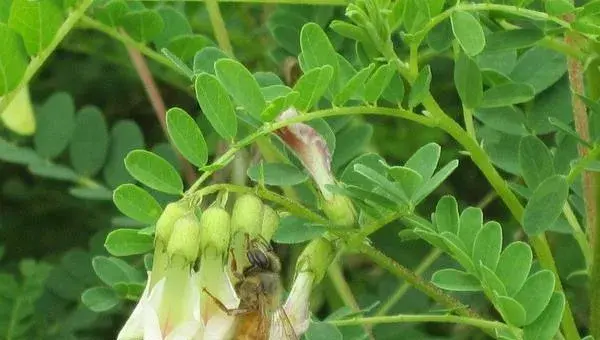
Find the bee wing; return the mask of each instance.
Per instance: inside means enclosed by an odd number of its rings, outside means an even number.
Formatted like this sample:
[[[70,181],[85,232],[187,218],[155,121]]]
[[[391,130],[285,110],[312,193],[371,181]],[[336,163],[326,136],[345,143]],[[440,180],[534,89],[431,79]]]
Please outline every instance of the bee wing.
[[[299,339],[284,309],[280,307],[272,314],[271,319],[271,324],[269,334],[269,340],[297,340]]]

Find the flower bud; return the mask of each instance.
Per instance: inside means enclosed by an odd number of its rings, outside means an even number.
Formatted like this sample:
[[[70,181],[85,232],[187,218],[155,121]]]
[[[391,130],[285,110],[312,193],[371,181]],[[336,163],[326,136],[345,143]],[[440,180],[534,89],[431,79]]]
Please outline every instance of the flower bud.
[[[189,213],[177,220],[173,228],[167,247],[167,253],[171,259],[176,255],[181,257],[188,263],[194,262],[198,256],[198,244],[200,240],[200,224],[194,213]]]
[[[200,219],[201,236],[200,239],[200,252],[204,252],[209,246],[214,252],[218,253],[225,254],[229,245],[231,226],[230,216],[227,211],[219,207],[210,207],[204,211]]]
[[[350,199],[346,196],[335,194],[332,198],[323,202],[323,211],[335,226],[342,227],[351,227],[355,225],[356,221],[356,212],[352,203]]]
[[[245,194],[237,199],[233,208],[231,222],[232,231],[235,233],[241,232],[246,233],[251,237],[255,237],[261,233],[263,218],[263,204],[261,200],[255,196],[250,194]]]
[[[267,241],[270,241],[272,237],[276,231],[279,225],[279,217],[276,211],[268,205],[264,205],[263,214],[263,218],[261,232],[262,237]]]
[[[332,243],[328,240],[322,237],[310,242],[302,252],[298,259],[296,269],[296,275],[302,272],[311,272],[314,276],[314,284],[318,283],[323,278],[327,271],[329,266],[333,260],[335,255],[335,250]]]
[[[156,241],[161,243],[165,245],[168,244],[170,238],[173,231],[173,228],[177,220],[183,216],[191,210],[187,206],[187,204],[179,201],[180,202],[172,202],[167,205],[156,223],[155,236]]]

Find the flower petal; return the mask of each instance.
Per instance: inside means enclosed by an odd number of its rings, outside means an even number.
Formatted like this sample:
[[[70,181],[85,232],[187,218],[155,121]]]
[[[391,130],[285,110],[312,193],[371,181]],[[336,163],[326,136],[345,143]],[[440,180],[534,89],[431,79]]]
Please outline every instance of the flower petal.
[[[147,307],[149,302],[149,297],[150,293],[149,288],[151,272],[148,272],[148,279],[144,290],[137,304],[132,313],[119,333],[116,340],[134,340],[142,338],[144,334],[144,311]]]
[[[309,323],[309,308],[310,296],[314,279],[313,273],[309,271],[302,271],[296,277],[289,295],[284,305],[285,312],[295,331],[298,336],[304,333],[308,329]]]
[[[335,183],[331,170],[331,155],[325,140],[315,129],[308,125],[303,123],[295,123],[276,131],[281,138],[296,154],[315,181],[326,200],[328,200],[332,197],[332,193],[325,187]],[[281,121],[295,117],[299,114],[295,108],[291,107],[281,113],[277,120]]]
[[[202,254],[200,268],[198,278],[200,290],[205,289],[215,298],[221,302],[226,308],[230,310],[238,308],[240,301],[232,282],[227,272],[227,269],[223,262],[223,257],[215,252],[211,251],[208,247]]]
[[[234,329],[233,328],[235,321],[235,317],[229,315],[220,309],[219,309],[214,312],[206,324],[204,334],[203,340],[216,340],[227,339],[231,333]]]

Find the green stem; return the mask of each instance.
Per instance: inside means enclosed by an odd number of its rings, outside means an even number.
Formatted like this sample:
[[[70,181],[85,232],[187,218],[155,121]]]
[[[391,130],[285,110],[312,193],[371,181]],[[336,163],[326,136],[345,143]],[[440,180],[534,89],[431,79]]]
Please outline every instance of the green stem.
[[[467,108],[463,106],[463,115],[467,134],[473,139],[476,140],[476,136],[474,124],[473,117],[472,109],[468,108]]]
[[[389,310],[395,306],[395,305],[411,287],[412,285],[405,281],[396,291],[392,296],[388,298],[384,305],[374,314],[377,316],[381,316],[386,314]],[[421,276],[444,252],[439,249],[434,247],[430,252],[422,261],[414,271],[415,275]]]
[[[250,144],[258,137],[267,135],[281,128],[297,123],[313,120],[319,118],[350,115],[380,115],[401,118],[416,122],[426,126],[432,127],[436,125],[435,121],[428,117],[416,114],[407,110],[395,108],[369,107],[347,107],[345,108],[338,108],[316,111],[297,116],[283,121],[266,124],[259,128],[254,132],[241,140],[231,145],[230,149],[209,166],[204,169],[204,173],[200,177],[189,189],[186,193],[187,195],[192,194],[199,189],[202,184],[212,173],[226,165],[231,161],[236,152]]]
[[[225,23],[220,11],[218,1],[216,0],[205,0],[206,6],[209,16],[213,30],[213,32],[220,48],[227,54],[232,57],[234,56],[233,50]]]
[[[84,0],[81,5],[72,11],[67,18],[59,28],[51,42],[36,56],[32,57],[32,58],[26,69],[22,79],[15,89],[4,95],[0,100],[0,115],[7,108],[21,90],[30,82],[33,77],[45,63],[48,58],[54,51],[62,41],[67,34],[83,16],[88,7],[92,4],[93,0]]]
[[[367,244],[363,244],[361,248],[361,252],[369,257],[374,262],[391,273],[404,280],[409,284],[424,293],[438,303],[446,308],[453,310],[457,314],[464,316],[475,318],[479,318],[478,314],[471,310],[468,306],[463,304],[452,296],[446,294],[434,285],[418,276],[410,270],[401,265],[378,250]]]
[[[455,323],[473,326],[489,332],[493,332],[499,329],[505,329],[520,335],[521,331],[518,329],[512,328],[505,324],[500,322],[476,318],[451,315],[412,315],[400,314],[402,315],[369,317],[363,318],[354,318],[346,320],[332,320],[327,322],[337,326],[346,326],[370,324],[403,323],[429,322],[446,323]]]
[[[586,236],[569,203],[567,201],[563,208],[563,212],[566,219],[573,231],[573,236],[578,244],[584,257],[586,265],[586,268],[590,269],[592,262],[592,254],[591,249]]]
[[[106,25],[101,22],[84,15],[81,19],[82,26],[91,28],[99,31],[122,43],[127,46],[135,48],[139,50],[143,54],[154,61],[179,72],[187,78],[187,75],[183,74],[179,69],[175,67],[170,60],[161,54],[153,50],[143,43],[137,41],[126,35],[120,33],[116,28]]]

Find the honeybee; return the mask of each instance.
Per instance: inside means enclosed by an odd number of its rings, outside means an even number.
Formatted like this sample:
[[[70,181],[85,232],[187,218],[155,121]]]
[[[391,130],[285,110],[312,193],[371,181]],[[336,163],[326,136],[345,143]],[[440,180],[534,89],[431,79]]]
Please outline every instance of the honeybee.
[[[219,307],[230,315],[237,316],[237,322],[233,337],[237,340],[267,340],[271,339],[292,340],[299,340],[289,319],[281,304],[281,298],[282,289],[280,280],[281,262],[269,244],[265,240],[257,239],[248,242],[249,244],[246,256],[250,264],[239,274],[234,265],[234,274],[239,280],[235,286],[236,291],[240,299],[240,303],[238,309],[228,309],[217,299],[213,297]]]

